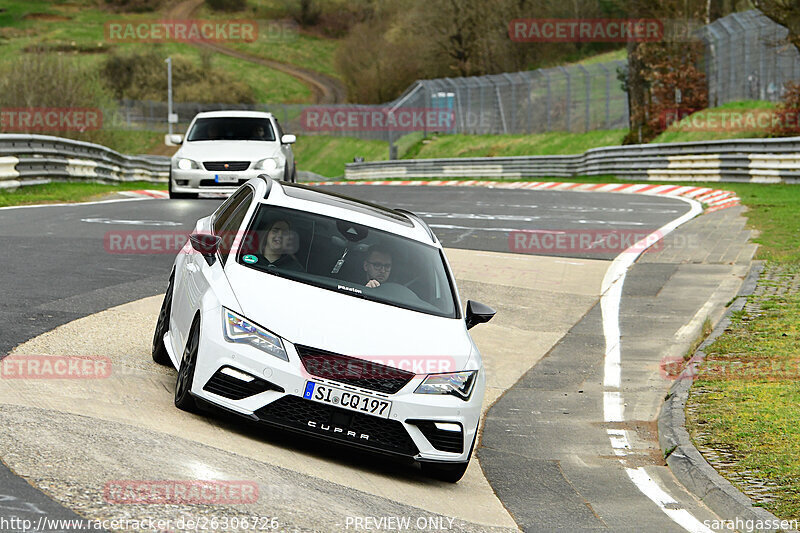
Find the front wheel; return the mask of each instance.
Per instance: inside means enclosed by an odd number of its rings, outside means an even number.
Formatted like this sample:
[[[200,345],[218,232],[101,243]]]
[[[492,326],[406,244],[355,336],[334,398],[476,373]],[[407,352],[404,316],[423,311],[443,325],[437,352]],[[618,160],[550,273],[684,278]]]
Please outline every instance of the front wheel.
[[[428,476],[445,482],[456,483],[463,477],[468,467],[474,448],[477,438],[477,428],[476,435],[473,439],[468,456],[468,461],[461,463],[434,463],[422,462],[420,463],[423,473]]]
[[[170,277],[169,283],[161,308],[158,318],[153,339],[152,352],[153,361],[159,364],[167,366],[171,365],[172,363],[164,344],[164,335],[168,332],[171,309],[173,286],[173,281],[174,277]]]
[[[200,333],[199,321],[197,318],[193,323],[180,365],[176,382],[174,401],[175,406],[182,410],[190,412],[197,412],[197,405],[190,391],[191,391],[197,360]]]
[[[422,462],[421,465],[423,473],[428,476],[445,482],[456,483],[462,478],[468,468],[469,462],[459,463],[432,463]]]

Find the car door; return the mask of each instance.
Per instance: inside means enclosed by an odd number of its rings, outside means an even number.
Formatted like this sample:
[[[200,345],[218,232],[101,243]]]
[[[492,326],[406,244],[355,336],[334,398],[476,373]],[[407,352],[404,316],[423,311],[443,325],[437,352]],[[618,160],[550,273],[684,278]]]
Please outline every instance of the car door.
[[[239,226],[254,197],[254,191],[249,185],[245,185],[232,195],[211,217],[210,232],[214,235],[220,236],[223,240],[214,262],[210,266],[202,255],[191,250],[184,259],[180,274],[176,268],[175,285],[173,296],[173,319],[170,330],[177,334],[173,336],[173,348],[179,358],[185,345],[189,329],[196,312],[200,307],[202,299],[206,292],[223,283],[227,284],[223,268],[230,250],[230,244],[238,227],[231,232],[229,228],[239,219]]]

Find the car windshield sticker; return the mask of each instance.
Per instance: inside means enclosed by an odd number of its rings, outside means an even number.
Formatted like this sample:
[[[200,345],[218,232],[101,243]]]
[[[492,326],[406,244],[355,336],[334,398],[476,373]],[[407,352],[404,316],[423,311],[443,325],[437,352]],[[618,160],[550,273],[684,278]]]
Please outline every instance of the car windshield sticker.
[[[257,257],[253,255],[244,255],[242,258],[243,261],[250,264],[255,263],[259,260],[258,259]]]
[[[359,289],[352,287],[341,285],[340,284],[336,287],[340,290],[342,290],[350,292],[357,294],[362,294],[363,291]]]

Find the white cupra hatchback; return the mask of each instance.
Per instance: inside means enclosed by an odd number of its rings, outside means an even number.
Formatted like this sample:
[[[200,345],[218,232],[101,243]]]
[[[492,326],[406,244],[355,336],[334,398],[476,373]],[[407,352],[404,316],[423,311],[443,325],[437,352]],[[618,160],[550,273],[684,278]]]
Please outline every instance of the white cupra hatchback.
[[[469,300],[463,313],[452,272],[439,241],[427,225],[410,211],[394,210],[317,189],[278,181],[264,175],[248,180],[211,215],[198,221],[190,238],[176,258],[154,334],[153,360],[178,369],[174,405],[190,411],[209,404],[273,428],[280,428],[330,440],[352,447],[414,460],[432,477],[454,482],[464,475],[475,444],[485,387],[485,373],[480,354],[467,329],[491,319],[495,312],[490,307]]]

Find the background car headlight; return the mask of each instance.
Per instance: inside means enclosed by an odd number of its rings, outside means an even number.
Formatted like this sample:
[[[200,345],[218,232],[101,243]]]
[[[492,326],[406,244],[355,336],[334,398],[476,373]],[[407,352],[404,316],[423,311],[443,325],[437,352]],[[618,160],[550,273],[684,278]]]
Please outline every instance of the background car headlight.
[[[197,169],[199,168],[199,165],[194,161],[186,158],[182,158],[177,161],[177,167],[182,170]]]
[[[257,162],[255,166],[255,169],[270,171],[277,169],[278,163],[276,159],[272,158],[267,158]]]
[[[256,348],[288,362],[288,356],[284,348],[280,337],[229,310],[223,308],[223,316],[225,340],[229,342],[248,344]]]
[[[477,371],[466,371],[462,372],[437,374],[430,374],[426,378],[418,387],[414,392],[420,394],[445,394],[454,395],[464,400],[468,400],[474,387],[477,375]]]

